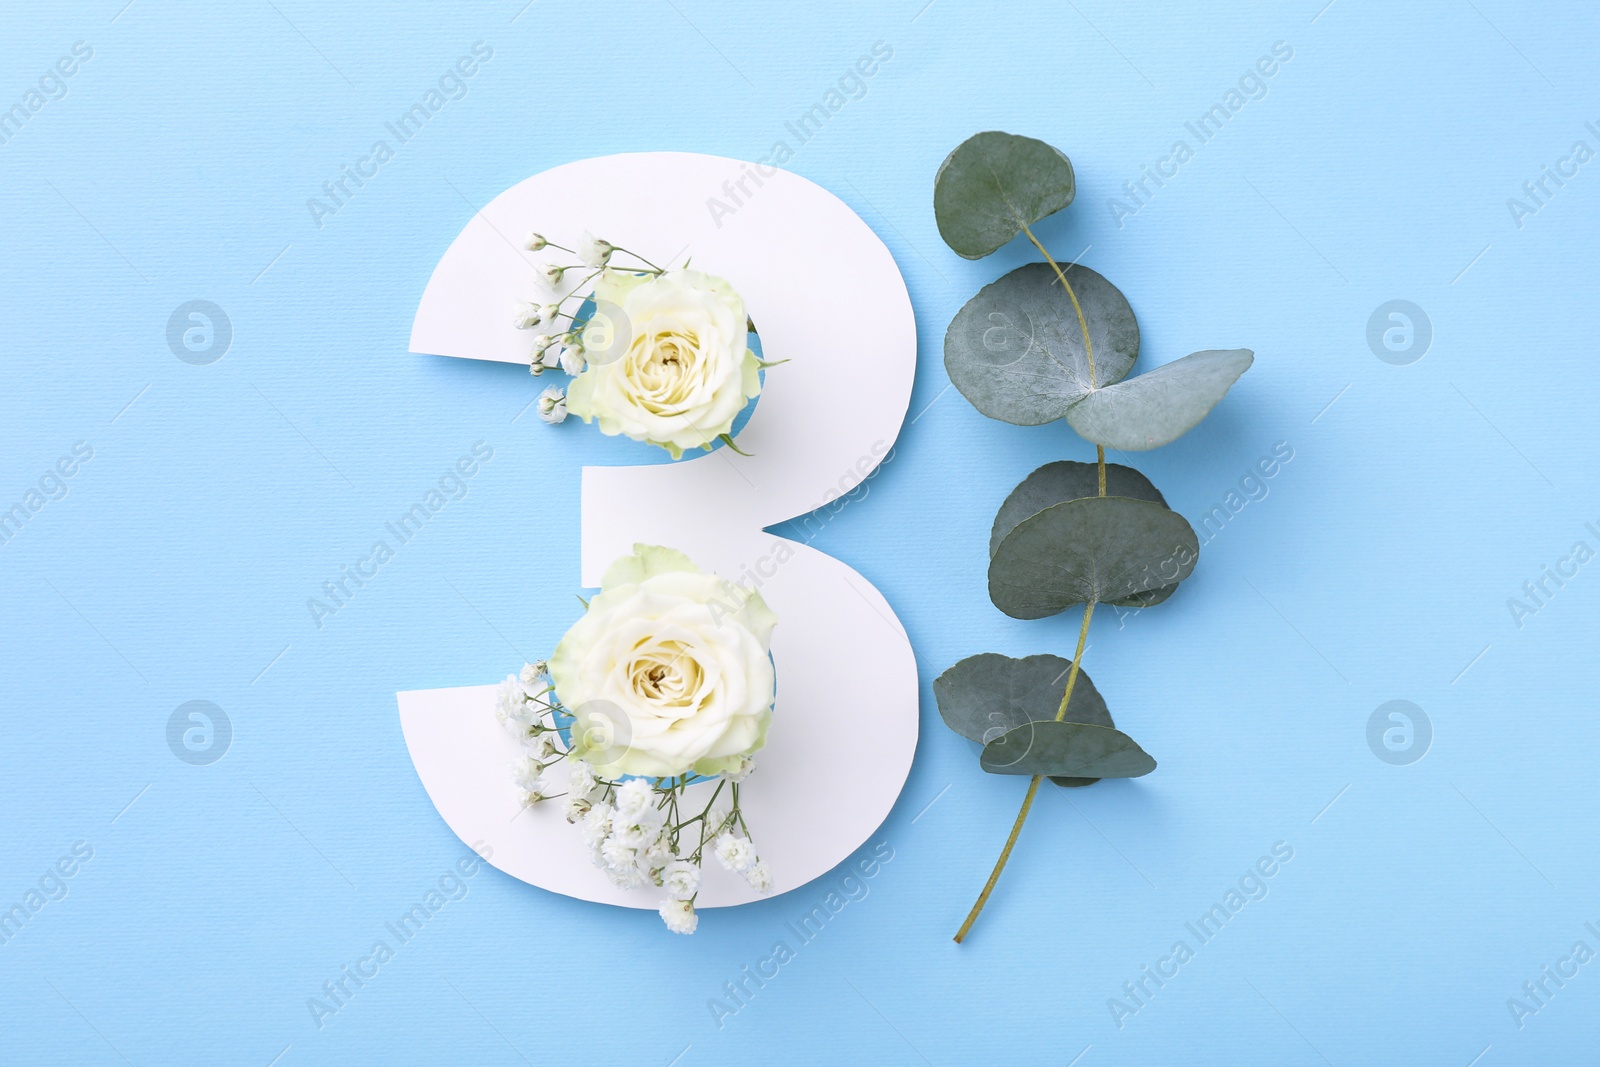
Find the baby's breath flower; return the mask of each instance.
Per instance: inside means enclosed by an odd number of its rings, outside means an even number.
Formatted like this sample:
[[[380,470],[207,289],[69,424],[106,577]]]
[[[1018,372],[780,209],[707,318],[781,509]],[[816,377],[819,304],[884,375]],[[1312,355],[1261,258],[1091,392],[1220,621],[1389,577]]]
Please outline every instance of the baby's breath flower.
[[[630,871],[635,867],[636,853],[634,849],[614,835],[601,845],[601,854],[608,869],[620,872],[625,871]]]
[[[570,795],[564,807],[564,814],[567,822],[571,824],[579,822],[592,808],[591,802],[584,798]]]
[[[615,246],[604,240],[596,238],[586,230],[578,246],[577,253],[581,261],[590,267],[599,268],[607,264]]]
[[[660,903],[658,909],[666,926],[671,932],[679,934],[693,934],[697,928],[698,918],[691,903],[686,900],[667,900]]]
[[[523,330],[529,329],[545,321],[540,315],[540,306],[527,301],[520,301],[513,307],[513,324],[516,329]]]
[[[565,391],[559,387],[553,386],[545,389],[540,395],[537,401],[537,412],[540,419],[549,424],[558,424],[567,417],[567,403]]]
[[[664,830],[665,814],[661,809],[650,807],[634,816],[624,817],[619,809],[612,817],[612,837],[636,850],[645,851],[656,845]]]
[[[548,243],[545,237],[536,232],[530,232],[525,239],[524,244],[524,248],[529,251],[537,252],[545,248]]]
[[[562,364],[562,348],[558,345],[552,344],[544,349],[536,358],[537,363],[544,369],[559,369]]]
[[[547,263],[541,265],[538,271],[538,275],[545,284],[553,288],[560,283],[567,268]]]
[[[610,833],[613,810],[610,804],[602,802],[594,805],[583,819],[581,829],[585,844],[594,849],[599,849]]]
[[[764,894],[770,891],[773,884],[771,872],[767,864],[763,861],[758,861],[749,868],[744,874],[746,880],[750,886],[760,893]]]
[[[660,885],[660,874],[673,859],[675,854],[671,852],[667,839],[663,836],[648,848],[643,857],[643,866],[652,872],[654,882]]]
[[[518,787],[528,792],[542,794],[547,787],[543,775],[543,768],[535,758],[522,757],[511,761],[510,767],[513,780]]]
[[[726,832],[718,836],[715,843],[715,854],[719,862],[728,870],[742,872],[747,870],[758,860],[751,844],[747,839]]]
[[[502,683],[497,696],[496,717],[513,736],[527,737],[542,708],[528,700],[528,694],[517,677],[508,675]]]
[[[581,761],[576,761],[570,776],[568,790],[570,795],[587,799],[592,799],[592,795],[598,784],[589,765]]]
[[[620,888],[627,889],[639,888],[648,884],[648,878],[634,866],[623,869],[614,869],[606,868],[605,872],[612,883]]]
[[[674,900],[688,900],[698,892],[702,875],[701,868],[693,863],[679,859],[667,864],[662,873],[662,885]]]
[[[568,344],[562,350],[559,357],[561,369],[574,377],[581,373],[586,365],[585,350],[581,344]]]

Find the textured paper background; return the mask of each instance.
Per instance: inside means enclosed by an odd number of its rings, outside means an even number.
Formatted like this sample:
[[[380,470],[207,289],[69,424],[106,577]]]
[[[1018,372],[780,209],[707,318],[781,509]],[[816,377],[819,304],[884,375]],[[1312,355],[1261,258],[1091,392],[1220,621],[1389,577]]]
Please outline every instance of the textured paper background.
[[[850,1063],[1306,1064],[1582,1062],[1600,1035],[1600,977],[1589,964],[1518,1030],[1505,1004],[1600,923],[1593,648],[1600,603],[1592,562],[1517,628],[1505,603],[1600,525],[1593,344],[1600,163],[1587,164],[1517,228],[1505,203],[1600,125],[1592,10],[1577,4],[1323,2],[1251,7],[934,3],[816,5],[479,3],[449,10],[303,3],[174,4],[114,1],[11,12],[0,40],[0,101],[8,108],[81,39],[95,56],[0,149],[6,216],[0,502],[9,508],[81,439],[95,454],[0,552],[7,774],[0,777],[0,903],[16,902],[81,839],[95,854],[0,950],[1,1060],[122,1064],[419,1062]],[[759,159],[783,139],[791,168],[840,195],[881,235],[903,267],[916,309],[921,354],[907,433],[862,500],[782,529],[860,570],[896,608],[917,649],[924,731],[906,793],[874,842],[894,857],[846,885],[844,868],[805,893],[718,914],[691,940],[662,937],[657,917],[568,901],[482,870],[318,1030],[305,1003],[364,956],[464,853],[415,781],[395,719],[394,691],[498,676],[518,647],[548,646],[572,617],[543,594],[577,584],[579,465],[645,462],[637,448],[514,418],[539,389],[522,369],[408,354],[411,313],[441,249],[489,197],[545,166],[609,152],[672,148]],[[1281,440],[1295,457],[1205,544],[1194,580],[1158,611],[1096,620],[1086,665],[1115,715],[1162,763],[1143,781],[1043,795],[982,924],[962,948],[948,942],[999,849],[1024,784],[980,774],[970,745],[937,724],[928,684],[961,655],[1069,651],[1076,621],[1012,622],[987,604],[982,567],[990,520],[1005,491],[1042,461],[1092,454],[1066,431],[1000,426],[945,388],[941,336],[960,303],[1031,250],[968,264],[940,244],[929,207],[936,165],[968,133],[997,126],[1049,138],[1075,161],[1080,201],[1040,235],[1118,283],[1139,313],[1148,364],[1209,347],[1251,346],[1258,362],[1204,426],[1136,463],[1197,524]],[[304,606],[480,441],[495,458],[319,630]],[[1380,762],[1365,739],[1369,716],[1390,699],[1413,700],[1432,719],[1432,750],[1409,767]],[[1368,317],[1397,297],[1425,308],[1435,336],[1423,360],[1395,367],[1367,347]],[[194,367],[167,348],[168,316],[194,298],[225,307],[234,335],[222,360]],[[168,717],[201,698],[231,717],[231,749],[209,767],[181,763],[167,746]],[[1186,930],[1281,839],[1296,855],[1207,945]],[[403,146],[386,129],[481,39],[495,55]],[[1282,39],[1295,55],[1204,145],[1188,129]],[[894,55],[804,143],[789,129],[881,39]],[[1182,938],[1196,955],[1118,1030],[1106,1005]],[[317,228],[305,203],[383,137],[395,154]],[[1119,227],[1107,205],[1182,138],[1194,155]],[[737,979],[754,993],[718,1028],[707,1005]],[[803,943],[788,925],[829,902],[846,902]],[[794,952],[760,988],[749,978],[782,938]],[[837,264],[835,300],[851,301],[850,263]]]

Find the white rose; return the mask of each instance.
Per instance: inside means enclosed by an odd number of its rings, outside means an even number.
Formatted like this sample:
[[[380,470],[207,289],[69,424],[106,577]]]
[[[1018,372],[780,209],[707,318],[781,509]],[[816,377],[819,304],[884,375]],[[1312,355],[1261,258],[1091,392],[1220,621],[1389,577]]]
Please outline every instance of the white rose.
[[[626,331],[606,358],[591,350],[589,363],[568,390],[568,410],[610,435],[620,435],[662,446],[676,459],[688,448],[710,448],[719,435],[730,432],[735,418],[760,391],[759,360],[747,347],[747,315],[742,299],[725,280],[698,271],[678,270],[655,276],[604,271],[592,295],[596,303],[619,306],[626,317],[612,328]]]
[[[776,618],[758,593],[701,572],[682,552],[654,546],[636,545],[633,553],[611,565],[586,614],[563,636],[549,662],[550,677],[562,703],[574,716],[571,753],[608,778],[628,775],[671,777],[692,772],[709,776],[733,771],[764,743],[775,692],[775,675],[768,650]]]

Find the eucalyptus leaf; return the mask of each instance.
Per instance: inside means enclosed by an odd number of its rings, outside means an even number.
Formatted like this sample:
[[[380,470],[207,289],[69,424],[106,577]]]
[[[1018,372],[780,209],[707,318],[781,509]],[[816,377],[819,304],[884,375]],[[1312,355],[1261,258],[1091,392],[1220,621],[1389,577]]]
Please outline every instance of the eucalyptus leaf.
[[[1098,495],[1098,465],[1073,461],[1057,461],[1038,468],[1020,483],[1001,505],[992,527],[989,552],[992,559],[1004,537],[1021,521],[1056,503]],[[1164,497],[1143,474],[1132,468],[1117,464],[1106,464],[1107,495],[1146,500],[1165,506]],[[1106,602],[1115,606],[1142,608],[1161,603],[1175,592],[1179,583],[1172,584]]]
[[[1123,450],[1148,450],[1171,442],[1198,424],[1253,362],[1253,353],[1248,349],[1199,351],[1128,380],[1090,392],[1066,411],[1067,422],[1084,438],[1096,444]]]
[[[1070,722],[1034,721],[1018,727],[986,745],[980,757],[982,770],[999,774],[1110,778],[1140,777],[1155,769],[1157,762],[1129,736],[1115,728]]]
[[[1041,425],[1061,418],[1095,389],[1120,382],[1133,367],[1139,348],[1139,329],[1134,313],[1122,293],[1102,276],[1085,266],[1069,265],[1061,268],[1083,311],[1094,361],[1093,377],[1078,316],[1051,265],[1030,262],[982,288],[954,317],[945,336],[945,365],[952,382],[978,410],[989,417],[1019,425]]]
[[[1064,460],[1049,463],[1034,470],[1009,494],[998,510],[992,528],[989,550],[991,559],[1005,536],[1021,521],[1055,504],[1070,500],[1098,496],[1098,464]],[[1106,491],[1108,496],[1127,497],[1167,505],[1162,495],[1145,475],[1135,469],[1109,462],[1106,466]]]
[[[1133,596],[1183,581],[1192,571],[1198,556],[1198,539],[1186,519],[1159,503],[1109,495],[1071,500],[1046,508],[1017,524],[1002,540],[990,562],[988,581],[991,599],[1005,614],[1022,619],[1044,618],[1078,603],[1124,601]]]
[[[1178,589],[1180,582],[1174,582],[1170,584],[1132,594],[1127,597],[1106,601],[1110,605],[1120,607],[1143,608],[1154,606],[1163,602],[1170,598]]]
[[[963,258],[978,259],[995,252],[1033,223],[1070,205],[1075,193],[1074,175],[1069,158],[1042,140],[990,130],[972,136],[951,152],[941,165],[935,179],[934,206],[937,224],[944,241]]]
[[[985,744],[1027,722],[1056,717],[1072,661],[1046,653],[1018,659],[994,653],[982,653],[958,662],[935,679],[933,687],[940,715],[950,729],[974,741]],[[1111,727],[1113,723],[1104,701],[1085,672],[1080,670],[1066,716],[1067,720]]]

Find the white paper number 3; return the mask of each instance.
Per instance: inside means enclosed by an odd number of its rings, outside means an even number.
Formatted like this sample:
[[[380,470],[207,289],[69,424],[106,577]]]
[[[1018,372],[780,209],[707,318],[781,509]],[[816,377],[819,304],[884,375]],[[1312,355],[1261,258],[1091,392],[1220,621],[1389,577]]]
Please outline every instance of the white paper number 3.
[[[915,325],[904,283],[887,249],[851,209],[819,186],[787,172],[712,156],[652,152],[584,160],[532,177],[495,198],[461,233],[433,273],[416,316],[410,348],[417,352],[526,364],[528,337],[510,328],[507,308],[532,291],[534,267],[506,235],[588,229],[628,247],[692,255],[696,267],[731,279],[760,328],[765,359],[791,361],[771,371],[755,411],[737,440],[746,457],[722,451],[670,464],[583,468],[580,581],[595,587],[608,564],[640,542],[676,547],[727,579],[756,584],[781,619],[772,648],[780,682],[773,726],[745,802],[775,874],[777,893],[793,889],[827,872],[860,846],[887,816],[908,774],[917,736],[918,686],[911,645],[890,606],[869,582],[837,559],[764,530],[834,502],[869,477],[890,452],[907,410],[915,368]],[[487,842],[491,863],[523,881],[574,897],[636,907],[655,907],[651,896],[618,890],[590,865],[576,835],[554,811],[522,814],[503,771],[516,746],[493,719],[494,686],[398,693],[403,731],[422,783],[447,824],[464,842]],[[710,869],[697,907],[727,906],[756,899],[742,880]],[[726,204],[725,183],[744,192],[734,214],[713,217],[704,205],[713,194]]]

